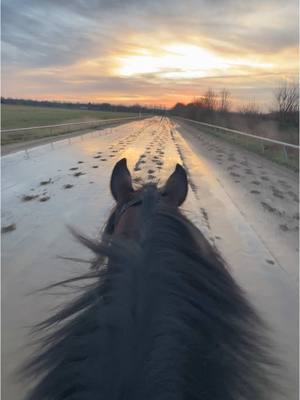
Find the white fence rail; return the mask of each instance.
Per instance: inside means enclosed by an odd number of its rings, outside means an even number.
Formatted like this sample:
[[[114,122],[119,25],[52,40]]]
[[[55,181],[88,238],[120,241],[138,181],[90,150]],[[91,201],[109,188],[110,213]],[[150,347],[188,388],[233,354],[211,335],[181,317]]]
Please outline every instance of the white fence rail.
[[[262,151],[264,154],[265,148],[264,143],[267,143],[277,145],[281,147],[283,152],[284,158],[288,162],[289,157],[287,149],[293,149],[299,151],[300,147],[297,145],[276,140],[244,132],[219,126],[193,120],[181,117],[177,117],[179,119],[208,128],[212,130],[216,133],[221,133],[240,136],[245,137],[246,141],[246,146],[248,146],[247,138],[260,142]]]

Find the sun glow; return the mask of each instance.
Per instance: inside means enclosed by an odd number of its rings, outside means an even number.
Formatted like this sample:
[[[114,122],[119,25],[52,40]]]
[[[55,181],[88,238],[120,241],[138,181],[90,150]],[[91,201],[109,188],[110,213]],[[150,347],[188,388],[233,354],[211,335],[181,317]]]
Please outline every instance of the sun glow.
[[[176,79],[188,79],[215,76],[216,74],[229,75],[237,72],[238,67],[259,68],[269,68],[272,64],[263,64],[252,60],[242,59],[229,59],[223,58],[206,49],[194,45],[178,43],[174,43],[166,46],[162,46],[156,54],[145,49],[140,54],[121,56],[118,60],[119,67],[117,73],[122,76],[129,77],[137,75],[153,74],[161,78]]]
[[[166,78],[185,78],[207,76],[208,71],[213,69],[226,68],[226,63],[215,55],[205,50],[193,45],[173,44],[162,48],[159,54],[130,55],[121,58],[120,61],[121,66],[118,72],[123,76],[128,76],[157,73]]]

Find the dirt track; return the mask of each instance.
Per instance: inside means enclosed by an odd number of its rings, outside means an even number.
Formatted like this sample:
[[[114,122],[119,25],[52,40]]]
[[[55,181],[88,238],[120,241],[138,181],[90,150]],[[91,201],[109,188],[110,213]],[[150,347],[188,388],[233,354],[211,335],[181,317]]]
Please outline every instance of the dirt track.
[[[126,156],[136,184],[142,179],[163,182],[173,169],[176,162],[183,164],[188,171],[190,182],[190,192],[184,207],[188,215],[217,247],[227,261],[236,277],[273,328],[275,338],[286,362],[286,381],[290,383],[288,399],[297,399],[298,325],[297,281],[298,253],[298,184],[296,175],[266,160],[209,136],[187,125],[165,119],[153,118],[99,131],[31,149],[26,155],[23,151],[2,157],[2,226],[8,227],[15,224],[15,229],[8,230],[2,237],[3,365],[3,399],[22,399],[25,388],[10,374],[31,349],[27,345],[28,326],[44,318],[50,309],[61,302],[61,298],[39,294],[27,295],[31,291],[85,269],[86,265],[64,262],[56,258],[56,254],[81,258],[89,255],[69,235],[65,225],[73,225],[88,235],[95,236],[106,219],[112,204],[108,184],[114,162]]]

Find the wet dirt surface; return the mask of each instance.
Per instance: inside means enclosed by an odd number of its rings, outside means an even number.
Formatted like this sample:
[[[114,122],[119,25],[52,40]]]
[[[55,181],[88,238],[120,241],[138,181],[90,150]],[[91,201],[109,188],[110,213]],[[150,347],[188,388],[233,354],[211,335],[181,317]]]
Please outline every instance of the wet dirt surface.
[[[163,184],[178,162],[184,165],[188,172],[190,182],[189,195],[182,209],[217,248],[228,263],[232,272],[272,328],[275,340],[286,364],[284,381],[288,383],[288,399],[296,399],[297,388],[298,332],[297,273],[298,257],[298,225],[299,221],[297,176],[257,156],[241,150],[180,123],[156,117],[94,132],[82,136],[37,147],[25,152],[19,152],[2,157],[2,227],[16,225],[2,236],[2,273],[3,329],[2,333],[3,373],[3,398],[17,400],[23,398],[28,387],[17,381],[12,372],[33,349],[28,344],[28,327],[46,317],[55,306],[66,300],[64,297],[31,292],[54,282],[86,271],[88,265],[59,260],[56,255],[83,258],[89,257],[89,251],[81,247],[70,235],[66,226],[72,226],[93,237],[97,236],[113,205],[109,189],[110,174],[115,162],[126,156],[136,188],[145,180]]]
[[[279,263],[293,279],[298,280],[298,261],[299,199],[298,195],[299,191],[298,178],[297,174],[245,150],[201,132],[187,125],[174,124],[188,142],[194,152],[200,153],[202,158],[213,173],[215,178],[256,232],[260,236]]]

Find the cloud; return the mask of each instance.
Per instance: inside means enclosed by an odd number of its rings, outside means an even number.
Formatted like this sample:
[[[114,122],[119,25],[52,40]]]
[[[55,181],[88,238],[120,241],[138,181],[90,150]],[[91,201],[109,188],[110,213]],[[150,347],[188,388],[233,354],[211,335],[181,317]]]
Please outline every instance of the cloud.
[[[2,40],[20,51],[20,58],[16,52],[14,61],[20,64],[28,64],[32,66],[69,64],[89,56],[94,53],[100,54],[126,45],[126,36],[135,34],[152,37],[158,34],[165,39],[175,38],[183,40],[188,39],[206,38],[207,42],[221,38],[230,45],[238,47],[240,51],[277,51],[285,47],[297,44],[297,20],[294,16],[297,9],[297,3],[293,1],[287,2],[270,0],[261,2],[257,0],[250,2],[227,0],[208,1],[198,0],[179,1],[153,0],[149,1],[127,0],[81,1],[63,2],[56,0],[4,0],[2,5],[3,25]],[[265,25],[268,21],[272,22],[272,26]]]
[[[270,82],[278,74],[294,75],[297,70],[298,23],[297,19],[298,5],[295,0],[255,0],[247,2],[239,0],[96,0],[64,2],[59,0],[2,0],[2,54],[5,95],[40,96],[42,92],[51,96],[71,93],[78,98],[95,94],[127,98],[131,96],[142,96],[143,91],[152,96],[174,97],[174,88],[178,96],[185,96],[215,81],[219,84],[236,86],[235,81],[243,89],[242,80],[264,86],[262,82],[268,82],[270,92]],[[144,50],[153,57],[162,57],[166,44],[179,43],[197,46],[210,52],[215,58],[241,61],[240,68],[232,67],[230,75],[216,69],[200,79],[195,73],[194,79],[182,79],[185,67],[184,62],[181,67],[172,65],[167,68],[126,77],[120,75],[121,60],[139,56]],[[241,68],[244,60],[264,64],[272,64],[272,68],[251,68],[247,63]],[[257,80],[259,74],[266,77]],[[257,85],[257,93],[261,92]]]

